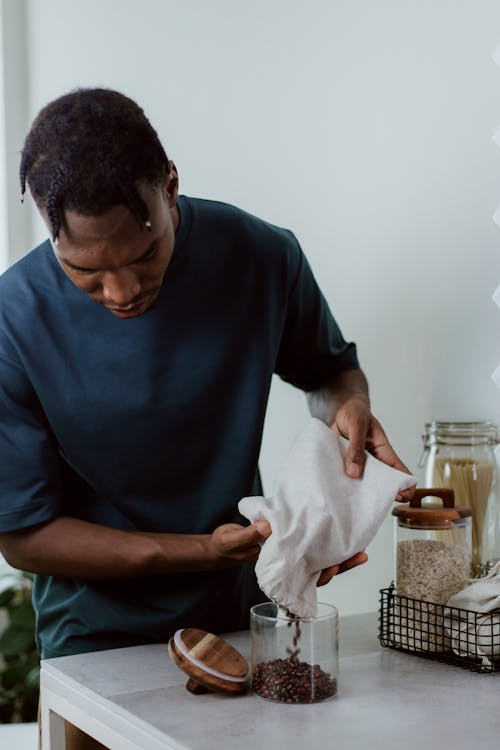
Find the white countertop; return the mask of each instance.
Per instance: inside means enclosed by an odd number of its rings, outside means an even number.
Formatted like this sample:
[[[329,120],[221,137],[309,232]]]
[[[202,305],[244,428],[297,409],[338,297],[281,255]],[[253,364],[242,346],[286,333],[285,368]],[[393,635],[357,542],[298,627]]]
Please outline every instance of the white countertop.
[[[193,695],[184,688],[187,677],[169,660],[166,645],[152,645],[52,659],[42,662],[42,689],[61,694],[69,705],[79,703],[84,714],[96,721],[127,727],[128,744],[116,744],[116,748],[129,747],[174,748],[178,750],[218,750],[222,746],[232,750],[248,750],[289,747],[304,750],[327,747],[337,750],[359,750],[375,744],[383,750],[449,750],[494,750],[500,744],[500,673],[480,674],[419,657],[382,648],[378,642],[377,613],[340,618],[340,662],[338,695],[332,700],[312,705],[288,705],[269,702],[251,693],[236,698],[213,694]],[[241,632],[224,637],[248,658],[250,648],[249,632]]]

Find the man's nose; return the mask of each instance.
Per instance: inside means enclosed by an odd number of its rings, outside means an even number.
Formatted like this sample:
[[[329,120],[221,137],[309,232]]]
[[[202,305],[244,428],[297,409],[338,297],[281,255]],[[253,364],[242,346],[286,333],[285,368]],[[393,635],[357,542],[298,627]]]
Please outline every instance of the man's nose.
[[[138,295],[141,289],[140,283],[138,278],[133,270],[129,268],[122,268],[113,272],[108,272],[105,274],[102,282],[103,286],[103,296],[106,302],[122,307],[126,306],[132,302]]]

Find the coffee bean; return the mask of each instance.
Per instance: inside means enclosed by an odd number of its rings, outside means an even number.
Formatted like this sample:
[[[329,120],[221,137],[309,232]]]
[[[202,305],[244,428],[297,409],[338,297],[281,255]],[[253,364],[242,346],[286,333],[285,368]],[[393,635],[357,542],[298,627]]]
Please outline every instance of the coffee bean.
[[[286,659],[278,659],[258,664],[253,675],[252,685],[255,692],[265,698],[277,701],[292,703],[310,703],[327,699],[335,695],[337,688],[336,680],[332,675],[305,662],[299,662],[293,656]]]
[[[253,690],[258,694],[270,700],[291,703],[310,703],[327,699],[335,695],[337,690],[336,678],[322,670],[319,664],[312,665],[298,660],[300,650],[298,646],[301,634],[300,622],[296,621],[293,639],[294,649],[287,647],[286,652],[290,655],[285,659],[276,659],[263,663],[258,664],[254,672],[252,683]],[[288,627],[292,625],[290,620]]]

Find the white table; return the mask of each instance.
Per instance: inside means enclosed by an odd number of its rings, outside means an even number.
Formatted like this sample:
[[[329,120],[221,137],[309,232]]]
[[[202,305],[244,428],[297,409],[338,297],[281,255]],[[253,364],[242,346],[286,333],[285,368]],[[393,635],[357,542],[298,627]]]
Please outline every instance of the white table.
[[[212,694],[194,696],[184,689],[186,677],[169,659],[165,645],[151,645],[51,659],[42,662],[41,685],[44,736],[43,750],[64,750],[64,719],[68,720],[113,750],[236,750],[295,748],[313,750],[324,747],[339,750],[358,750],[375,746],[387,750],[495,750],[500,744],[500,672],[484,675],[380,647],[377,638],[377,614],[341,618],[339,692],[334,700],[312,705],[287,705],[268,702],[251,693],[233,698]],[[250,642],[248,631],[224,636],[248,658]]]

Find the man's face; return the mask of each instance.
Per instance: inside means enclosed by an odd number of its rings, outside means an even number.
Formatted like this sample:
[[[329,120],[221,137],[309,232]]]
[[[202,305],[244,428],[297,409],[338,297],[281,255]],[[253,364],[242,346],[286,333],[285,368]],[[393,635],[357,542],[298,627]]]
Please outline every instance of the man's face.
[[[162,186],[141,185],[140,192],[148,207],[151,227],[141,226],[134,215],[124,206],[116,206],[99,216],[88,216],[67,210],[60,230],[58,244],[53,249],[61,268],[76,286],[119,318],[132,318],[143,314],[155,301],[159,293],[165,272],[173,253],[179,216],[176,206],[177,190],[168,186],[177,184],[175,178]]]

